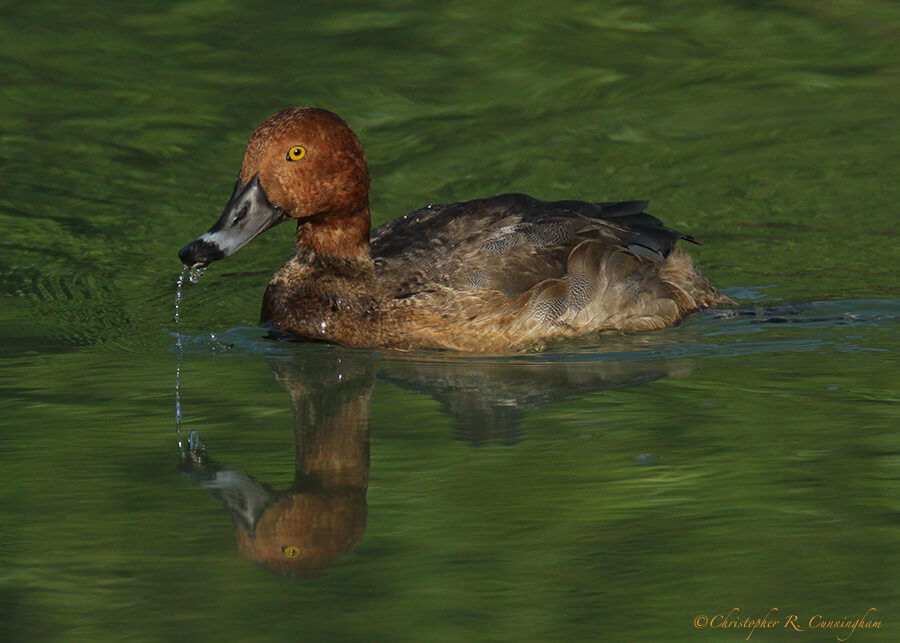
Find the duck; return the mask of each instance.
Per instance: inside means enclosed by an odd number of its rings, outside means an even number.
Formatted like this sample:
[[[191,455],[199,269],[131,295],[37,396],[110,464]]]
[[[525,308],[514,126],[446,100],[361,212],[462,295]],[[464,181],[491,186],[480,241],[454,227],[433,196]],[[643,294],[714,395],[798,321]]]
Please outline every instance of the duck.
[[[297,222],[293,254],[271,279],[263,296],[260,325],[287,336],[345,345],[404,351],[434,349],[481,353],[501,353],[544,350],[549,344],[595,335],[650,331],[677,325],[685,317],[700,310],[735,303],[712,286],[678,242],[698,243],[693,237],[670,228],[646,211],[649,201],[597,202],[575,200],[543,201],[518,192],[453,203],[430,204],[371,230],[369,200],[370,175],[363,145],[348,124],[333,112],[317,107],[285,108],[267,119],[251,134],[233,192],[216,224],[178,253],[184,267],[201,268],[231,255],[263,232],[290,219]]]

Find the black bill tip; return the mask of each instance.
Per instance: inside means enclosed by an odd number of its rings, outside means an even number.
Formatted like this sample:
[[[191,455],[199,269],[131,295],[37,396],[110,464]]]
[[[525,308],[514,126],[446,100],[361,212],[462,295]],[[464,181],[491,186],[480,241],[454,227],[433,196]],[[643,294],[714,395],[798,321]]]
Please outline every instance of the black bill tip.
[[[186,267],[203,266],[207,265],[213,261],[220,260],[226,256],[224,252],[215,244],[200,238],[180,250],[178,254],[180,260]]]

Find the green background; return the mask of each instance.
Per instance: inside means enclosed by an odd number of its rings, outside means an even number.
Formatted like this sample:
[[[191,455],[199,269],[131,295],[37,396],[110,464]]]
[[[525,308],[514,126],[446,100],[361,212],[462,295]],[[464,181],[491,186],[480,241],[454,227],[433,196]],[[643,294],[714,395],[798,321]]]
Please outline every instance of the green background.
[[[12,641],[744,640],[747,631],[695,629],[698,614],[789,615],[854,620],[875,606],[883,627],[854,633],[857,641],[900,639],[900,449],[898,397],[897,171],[900,149],[900,7],[891,1],[499,2],[296,3],[280,5],[245,2],[17,3],[0,8],[0,639]],[[343,116],[363,140],[371,168],[373,223],[382,223],[424,205],[518,190],[542,199],[651,199],[651,212],[705,243],[689,250],[713,282],[756,314],[733,318],[699,315],[675,329],[635,337],[592,340],[530,356],[485,359],[443,354],[400,355],[265,341],[254,327],[267,278],[289,254],[293,234],[286,225],[269,232],[186,288],[181,309],[182,354],[176,347],[173,313],[178,250],[214,222],[230,194],[247,138],[262,119],[292,104],[325,106]],[[291,485],[294,467],[292,402],[272,373],[286,367],[325,390],[328,374],[362,372],[358,395],[371,395],[368,522],[361,542],[335,565],[301,581],[277,576],[242,559],[220,502],[181,473],[174,422],[175,368],[180,363],[185,430],[198,429],[214,460],[281,490]],[[755,631],[751,640],[832,641],[838,633],[775,630]]]

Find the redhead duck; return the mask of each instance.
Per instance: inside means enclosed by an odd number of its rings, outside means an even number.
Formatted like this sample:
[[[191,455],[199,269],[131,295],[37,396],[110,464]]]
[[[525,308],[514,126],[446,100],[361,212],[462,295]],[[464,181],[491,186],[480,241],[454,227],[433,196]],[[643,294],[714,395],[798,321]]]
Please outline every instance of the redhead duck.
[[[659,219],[646,213],[647,201],[596,203],[580,201],[542,202],[523,194],[507,194],[464,202],[429,205],[370,231],[369,171],[361,142],[347,124],[335,114],[320,108],[290,108],[265,120],[250,137],[234,191],[217,223],[178,254],[185,267],[203,266],[230,255],[267,229],[290,218],[297,221],[295,253],[272,277],[262,301],[261,323],[296,336],[350,345],[403,349],[433,348],[477,352],[499,352],[540,349],[547,343],[596,333],[645,331],[674,325],[692,311],[733,303],[713,287],[676,244],[680,239],[695,243],[693,238],[664,226]]]

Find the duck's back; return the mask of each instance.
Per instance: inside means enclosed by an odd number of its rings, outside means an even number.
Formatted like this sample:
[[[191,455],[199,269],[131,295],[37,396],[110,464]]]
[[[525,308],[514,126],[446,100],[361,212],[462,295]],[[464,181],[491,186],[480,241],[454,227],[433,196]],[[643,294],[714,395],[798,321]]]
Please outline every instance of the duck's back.
[[[687,313],[704,307],[728,303],[676,247],[677,241],[694,239],[664,226],[660,220],[644,212],[648,202],[593,203],[578,201],[542,202],[522,194],[509,194],[472,201],[429,206],[372,230],[371,251],[378,279],[396,310],[410,314],[420,310],[426,320],[424,333],[437,343],[465,350],[504,350],[592,332],[646,330],[673,325]]]

